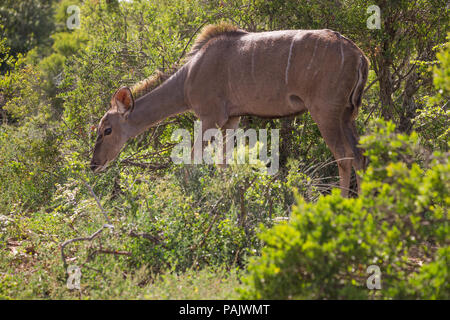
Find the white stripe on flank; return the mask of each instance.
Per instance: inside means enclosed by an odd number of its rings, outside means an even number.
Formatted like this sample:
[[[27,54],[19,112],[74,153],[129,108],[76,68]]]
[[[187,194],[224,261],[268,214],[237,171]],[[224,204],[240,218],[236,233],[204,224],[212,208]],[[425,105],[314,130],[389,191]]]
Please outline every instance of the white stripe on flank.
[[[235,98],[236,100],[236,97],[233,91],[233,89],[231,81],[231,75],[230,69],[229,65],[227,69],[228,81],[228,86],[229,90],[230,98]]]
[[[322,49],[323,53],[321,58],[323,61],[326,55],[329,42],[327,41],[325,46],[323,50]],[[313,78],[315,77],[320,70],[322,65],[322,63],[320,63],[313,76]]]
[[[288,84],[288,72],[290,65],[292,53],[293,47],[297,34],[294,36],[293,36],[290,47],[289,54],[287,62],[287,64],[285,72],[285,83]]]
[[[317,47],[318,43],[318,39],[316,39],[315,44],[315,45],[312,56],[308,65],[307,70],[309,70],[313,61],[314,60]]]
[[[256,82],[254,74],[254,56],[255,50],[255,46],[253,43],[252,48],[251,65],[251,73],[253,81],[256,83]]]

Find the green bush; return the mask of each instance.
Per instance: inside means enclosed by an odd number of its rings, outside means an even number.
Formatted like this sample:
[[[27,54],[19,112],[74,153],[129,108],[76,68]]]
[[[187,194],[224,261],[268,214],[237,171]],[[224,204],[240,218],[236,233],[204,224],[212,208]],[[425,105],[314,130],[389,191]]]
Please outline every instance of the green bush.
[[[236,276],[225,284],[226,294],[212,289],[222,284],[214,280],[236,268],[243,270],[247,265],[247,257],[261,254],[268,268],[252,266],[255,287],[242,295],[252,297],[367,297],[372,295],[364,287],[367,265],[378,264],[383,272],[383,290],[374,295],[382,297],[445,297],[448,274],[447,219],[448,193],[446,155],[429,156],[430,150],[448,151],[448,45],[443,46],[434,69],[434,88],[430,87],[431,69],[414,81],[413,60],[424,58],[423,67],[435,63],[430,47],[443,41],[440,29],[423,28],[430,25],[445,26],[444,1],[424,1],[418,6],[404,1],[382,11],[388,16],[416,17],[414,32],[406,32],[398,43],[379,30],[366,31],[367,12],[364,1],[343,2],[335,1],[304,2],[300,9],[297,1],[171,0],[125,1],[36,0],[52,5],[37,11],[35,19],[43,28],[41,35],[17,42],[30,37],[28,20],[23,34],[18,34],[14,19],[5,19],[0,40],[0,118],[0,298],[31,298],[200,297],[206,294],[229,297],[230,286],[237,286]],[[242,117],[241,128],[280,128],[280,172],[274,176],[266,176],[252,166],[231,166],[223,171],[211,166],[175,166],[170,160],[172,131],[179,128],[193,130],[193,114],[180,115],[169,119],[129,142],[119,157],[105,173],[94,175],[88,168],[95,140],[95,126],[108,107],[113,92],[122,85],[132,85],[159,70],[169,72],[181,65],[202,25],[224,20],[250,31],[325,28],[337,30],[357,43],[372,61],[383,63],[382,67],[371,70],[357,125],[367,131],[366,120],[383,114],[398,122],[404,111],[404,94],[417,84],[418,88],[406,117],[413,117],[416,106],[423,109],[416,119],[417,135],[397,135],[392,124],[373,122],[374,133],[362,140],[371,160],[361,198],[349,200],[334,194],[324,197],[338,179],[336,164],[316,125],[309,114],[277,120]],[[81,266],[83,274],[81,291],[70,291],[65,287],[66,276],[59,250],[60,244],[67,239],[89,236],[105,223],[105,212],[116,229],[106,231],[90,242],[75,242],[66,247],[67,262]],[[68,5],[79,5],[82,14],[80,29],[67,30]],[[258,225],[266,229],[289,216],[295,199],[293,188],[297,189],[298,206],[293,210],[291,222],[278,225],[258,238]],[[391,96],[394,102],[390,108],[378,104],[382,96]],[[394,19],[393,29],[402,29],[412,21]],[[387,79],[391,82],[392,94],[385,92]],[[418,144],[427,144],[427,155]],[[93,197],[85,182],[91,187],[97,198]],[[385,45],[372,50],[381,40]],[[261,252],[265,241],[269,246]]]
[[[0,213],[4,213],[9,214],[14,206],[22,207],[28,209],[43,205],[51,198],[55,183],[60,180],[59,169],[57,163],[60,156],[55,143],[58,137],[52,129],[40,119],[34,119],[19,130],[15,130],[11,127],[3,126],[0,129]],[[46,126],[48,130],[42,130],[42,126]]]
[[[449,127],[450,109],[448,105],[450,95],[450,43],[448,40],[437,54],[437,63],[432,69],[434,75],[433,82],[436,92],[435,96],[427,97],[427,102],[423,109],[418,110],[418,114],[414,120],[416,130],[418,131],[423,138],[425,144],[432,149],[448,150],[449,144],[450,125]],[[450,40],[450,33],[448,33],[447,39]]]
[[[281,214],[282,208],[275,202],[270,213],[267,207],[267,202],[277,191],[276,185],[270,185],[270,177],[245,165],[224,170],[218,170],[211,166],[204,165],[189,167],[176,167],[174,173],[166,176],[153,185],[149,185],[145,176],[139,176],[140,183],[136,184],[123,194],[127,201],[117,200],[135,212],[129,216],[126,228],[158,236],[162,239],[158,244],[141,239],[135,239],[131,245],[134,260],[138,265],[146,264],[158,269],[170,268],[185,269],[193,266],[241,264],[244,257],[258,250],[261,246],[255,231],[258,224],[270,225],[273,218]]]
[[[249,274],[246,280],[247,287],[241,290],[242,298],[259,299],[354,299],[381,298],[433,298],[448,299],[450,278],[448,268],[449,221],[447,209],[450,203],[450,168],[447,155],[435,154],[424,169],[411,161],[407,153],[415,148],[416,135],[407,136],[393,133],[393,125],[379,122],[373,134],[362,139],[362,145],[368,152],[371,161],[362,185],[362,195],[354,200],[340,197],[338,190],[334,190],[331,195],[320,197],[316,203],[307,203],[299,196],[289,222],[277,225],[271,229],[265,229],[260,236],[265,243],[260,257],[253,258],[249,266]],[[369,265],[377,265],[381,271],[381,290],[369,290],[365,285],[370,274],[366,273]],[[384,136],[388,143],[379,140]]]

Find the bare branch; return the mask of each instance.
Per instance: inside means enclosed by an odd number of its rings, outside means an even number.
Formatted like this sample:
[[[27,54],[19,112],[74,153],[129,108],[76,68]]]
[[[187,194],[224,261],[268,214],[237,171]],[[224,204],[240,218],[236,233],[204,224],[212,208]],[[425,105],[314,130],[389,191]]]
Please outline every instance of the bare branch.
[[[105,228],[109,228],[111,229],[115,228],[112,225],[108,224],[104,224],[103,226],[91,235],[87,237],[81,237],[68,240],[61,244],[61,256],[65,267],[67,267],[66,257],[64,253],[64,248],[69,244],[74,242],[85,241],[91,241],[93,240],[102,233]]]
[[[376,82],[380,80],[380,76],[379,76],[375,79],[368,85],[366,87],[364,90],[364,94],[365,93],[370,89],[372,85],[376,83]]]
[[[107,249],[97,249],[90,254],[88,260],[90,260],[94,255],[99,254],[108,254],[119,255],[132,256],[132,253],[128,251],[113,250]]]
[[[136,238],[143,238],[148,240],[156,244],[160,244],[161,243],[161,239],[157,236],[152,235],[147,233],[141,232],[130,231],[128,235],[128,236]]]

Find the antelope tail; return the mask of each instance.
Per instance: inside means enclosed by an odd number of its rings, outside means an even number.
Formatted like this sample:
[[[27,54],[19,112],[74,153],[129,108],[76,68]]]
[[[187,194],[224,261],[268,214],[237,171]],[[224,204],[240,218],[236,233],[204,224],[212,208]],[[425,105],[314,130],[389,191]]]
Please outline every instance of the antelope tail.
[[[360,56],[360,61],[358,69],[358,79],[356,84],[351,93],[350,98],[350,102],[353,108],[352,119],[355,119],[358,113],[359,108],[361,104],[363,94],[365,85],[367,80],[369,64],[367,58],[363,56]]]

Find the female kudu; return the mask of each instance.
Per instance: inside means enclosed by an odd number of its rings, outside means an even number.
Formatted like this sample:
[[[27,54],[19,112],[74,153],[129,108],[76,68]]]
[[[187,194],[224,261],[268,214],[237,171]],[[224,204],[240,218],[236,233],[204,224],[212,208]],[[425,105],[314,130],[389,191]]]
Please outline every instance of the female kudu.
[[[147,92],[160,77],[149,78],[131,88],[121,87],[114,95],[111,101],[111,107],[102,118],[98,127],[98,135],[91,164],[92,171],[100,171],[111,161],[115,159],[127,140],[138,135],[165,118],[191,110],[201,119],[203,131],[211,128],[232,129],[237,128],[241,116],[280,117],[303,113],[309,111],[338,164],[342,194],[346,197],[349,188],[352,164],[357,171],[364,168],[364,158],[361,151],[357,146],[358,140],[354,120],[357,114],[368,73],[368,60],[360,49],[350,40],[331,30],[294,30],[251,33],[226,24],[206,26],[197,38],[186,63],[174,74],[155,89]]]

